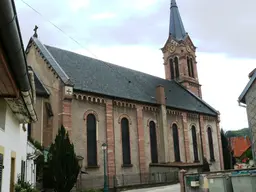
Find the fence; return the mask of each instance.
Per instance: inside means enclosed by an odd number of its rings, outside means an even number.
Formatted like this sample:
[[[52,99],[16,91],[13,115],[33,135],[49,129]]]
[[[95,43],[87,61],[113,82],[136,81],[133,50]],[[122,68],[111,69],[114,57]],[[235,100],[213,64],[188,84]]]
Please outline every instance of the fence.
[[[146,173],[140,174],[142,173],[132,174],[123,174],[112,176],[108,176],[108,186],[111,188],[124,188],[134,186],[152,185],[161,184],[171,184],[178,183],[178,173],[179,172],[175,171],[174,172],[158,173]],[[104,175],[96,176],[84,175],[77,183],[77,189],[90,189],[94,188],[95,189],[103,188],[104,179]]]

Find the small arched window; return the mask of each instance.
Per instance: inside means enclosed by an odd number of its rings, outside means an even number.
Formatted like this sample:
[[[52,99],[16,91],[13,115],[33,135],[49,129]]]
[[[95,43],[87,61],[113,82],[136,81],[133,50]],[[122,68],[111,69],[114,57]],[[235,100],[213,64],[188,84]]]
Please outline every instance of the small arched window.
[[[97,166],[97,138],[96,133],[97,135],[96,124],[96,119],[94,115],[93,114],[89,114],[87,117],[87,160],[88,166]]]
[[[195,77],[194,74],[193,60],[191,57],[190,59],[190,63],[191,73],[191,77],[195,78],[193,77]]]
[[[191,69],[190,60],[188,56],[187,59],[187,63],[188,73],[189,77],[193,76],[191,74]]]
[[[189,77],[193,77],[194,78],[195,77],[194,74],[193,59],[188,57],[187,58],[187,63],[188,73]]]
[[[174,61],[175,63],[175,77],[178,78],[179,78],[179,61],[178,57],[175,57]]]
[[[122,118],[121,123],[122,142],[122,153],[123,161],[123,165],[130,165],[131,163],[130,141],[129,126],[129,122],[127,118]]]
[[[172,79],[176,78],[174,76],[174,63],[172,58],[169,60],[170,66],[171,79]]]
[[[210,156],[210,161],[215,161],[214,152],[213,140],[212,135],[212,130],[209,126],[207,129],[208,137],[208,141]]]
[[[172,127],[173,138],[174,150],[175,160],[176,162],[180,162],[180,152],[179,143],[179,139],[178,128],[176,124],[173,124]]]
[[[197,141],[196,130],[195,126],[192,126],[191,130],[192,136],[193,146],[194,160],[196,162],[200,161],[199,160],[198,155],[198,148]]]
[[[158,163],[158,156],[157,145],[157,141],[156,126],[154,121],[150,121],[149,125],[150,133],[150,140],[151,156],[151,162],[154,163]]]

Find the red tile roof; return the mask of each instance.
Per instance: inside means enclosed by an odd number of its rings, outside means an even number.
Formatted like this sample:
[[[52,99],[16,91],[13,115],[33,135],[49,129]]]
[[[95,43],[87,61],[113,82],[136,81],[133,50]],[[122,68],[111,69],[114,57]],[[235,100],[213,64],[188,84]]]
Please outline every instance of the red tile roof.
[[[229,138],[229,141],[231,146],[234,151],[234,157],[241,157],[242,154],[251,146],[251,142],[249,137],[248,136],[246,137],[235,137]]]

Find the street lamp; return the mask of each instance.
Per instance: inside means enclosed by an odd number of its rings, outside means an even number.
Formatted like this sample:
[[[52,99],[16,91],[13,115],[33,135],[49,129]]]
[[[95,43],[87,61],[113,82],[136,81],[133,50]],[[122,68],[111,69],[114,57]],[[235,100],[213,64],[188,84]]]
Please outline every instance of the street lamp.
[[[103,156],[104,166],[104,192],[108,192],[107,180],[107,176],[106,163],[106,155],[107,145],[108,144],[104,143],[102,145]]]

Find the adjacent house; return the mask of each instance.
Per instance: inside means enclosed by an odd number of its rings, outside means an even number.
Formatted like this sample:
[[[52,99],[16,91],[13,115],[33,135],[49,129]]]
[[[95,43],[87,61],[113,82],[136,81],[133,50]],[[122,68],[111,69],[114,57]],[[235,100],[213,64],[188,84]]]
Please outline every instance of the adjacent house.
[[[251,145],[253,153],[254,163],[256,166],[256,67],[249,75],[249,81],[243,91],[239,97],[238,101],[240,105],[245,106],[247,111],[248,121],[251,138],[252,145]]]
[[[228,138],[230,146],[234,153],[234,156],[237,160],[237,162],[242,161],[245,156],[246,156],[246,153],[249,149],[250,151],[251,146],[251,142],[249,137],[247,136],[243,137],[234,137]]]
[[[36,113],[33,105],[35,101],[34,86],[35,88],[33,73],[28,71],[21,37],[20,30],[14,3],[14,0],[1,0],[0,3],[0,192],[13,192],[15,183],[19,174],[24,178],[25,174],[25,169],[27,157],[27,123],[36,121],[37,119]]]
[[[107,153],[107,161],[108,173],[110,177],[116,175],[121,179],[123,175],[133,174],[133,180],[139,181],[143,174],[162,169],[167,170],[172,167],[195,171],[202,166],[203,156],[211,163],[210,170],[218,170],[223,169],[223,163],[219,124],[220,120],[218,112],[203,100],[196,59],[196,48],[185,29],[182,21],[176,1],[172,0],[170,11],[170,26],[167,40],[162,49],[163,57],[163,65],[155,63],[160,67],[164,67],[166,79],[164,79],[92,58],[45,44],[41,42],[36,31],[29,41],[26,51],[28,64],[33,70],[41,83],[41,95],[37,97],[36,108],[39,121],[31,124],[32,128],[32,137],[42,143],[46,147],[52,143],[57,133],[58,129],[63,124],[67,130],[74,144],[77,155],[83,157],[83,166],[89,174],[85,176],[95,178],[103,175],[103,157],[101,146],[104,142],[108,144]],[[84,185],[90,187],[91,183]]]

